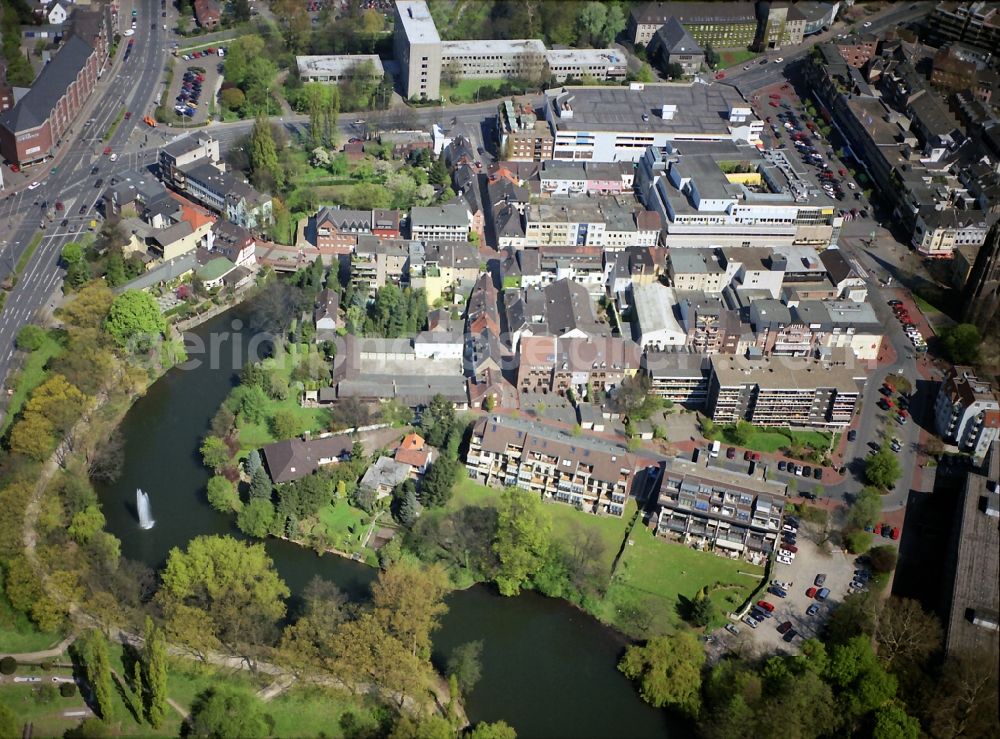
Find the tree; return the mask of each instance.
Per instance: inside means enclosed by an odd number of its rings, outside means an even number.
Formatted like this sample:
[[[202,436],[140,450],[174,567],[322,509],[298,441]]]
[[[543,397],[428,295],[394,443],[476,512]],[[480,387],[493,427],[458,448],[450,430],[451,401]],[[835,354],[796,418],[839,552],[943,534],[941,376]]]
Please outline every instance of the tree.
[[[200,651],[220,644],[236,649],[266,642],[285,613],[285,602],[290,590],[276,572],[262,545],[242,543],[228,536],[202,536],[191,539],[186,550],[172,549],[162,576],[162,586],[157,597],[167,617],[167,628],[173,637]]]
[[[428,444],[435,447],[441,447],[444,443],[456,420],[454,406],[444,396],[437,394],[432,399],[429,405],[424,410],[421,416],[420,426],[424,437]]]
[[[700,707],[701,671],[706,656],[693,632],[681,631],[669,637],[655,637],[642,646],[629,646],[618,666],[620,671],[629,678],[639,683],[640,694],[645,701],[656,707],[669,707],[692,716],[698,715]]]
[[[268,499],[254,498],[246,505],[241,508],[237,517],[237,526],[243,533],[256,538],[264,538],[271,532],[274,523],[275,511],[272,502]]]
[[[440,565],[420,566],[405,562],[399,562],[381,572],[372,587],[372,598],[373,612],[383,625],[385,633],[398,638],[409,652],[423,659],[429,659],[431,652],[431,635],[440,625],[439,620],[448,610],[443,600],[449,589],[447,576]]]
[[[621,5],[616,2],[607,6],[607,13],[599,41],[600,47],[605,47],[611,44],[615,39],[619,32],[625,30],[626,20]]]
[[[402,492],[400,498],[396,514],[396,518],[401,525],[408,528],[412,526],[419,514],[420,506],[415,491],[412,486]]]
[[[112,301],[105,324],[105,330],[121,348],[134,352],[148,351],[151,346],[161,338],[166,329],[166,323],[154,298],[148,293],[137,290],[127,290]]]
[[[27,324],[18,331],[15,341],[15,346],[22,351],[31,352],[40,348],[45,342],[47,338],[47,332],[39,326],[32,324]]]
[[[872,733],[873,739],[917,739],[921,734],[920,724],[918,720],[908,715],[902,706],[890,703],[879,708],[875,713],[875,723]]]
[[[57,313],[67,326],[80,329],[97,329],[104,323],[110,309],[114,296],[112,292],[107,285],[99,281],[94,281],[80,289],[69,303],[60,308]]]
[[[246,102],[246,97],[243,91],[236,87],[229,87],[222,90],[220,94],[220,99],[223,106],[228,109],[233,111],[238,112],[242,109]]]
[[[893,545],[881,545],[872,548],[868,553],[868,558],[873,570],[877,573],[886,573],[891,572],[895,568],[898,556],[898,550]]]
[[[735,444],[742,447],[747,445],[751,438],[755,428],[749,423],[743,420],[738,420],[732,431],[732,438]]]
[[[190,722],[190,735],[194,737],[208,737],[212,739],[262,739],[272,734],[274,720],[265,712],[263,703],[251,694],[225,687],[210,687],[198,695],[192,707]]]
[[[711,598],[707,595],[707,586],[700,589],[690,604],[687,620],[693,625],[699,627],[707,626],[716,616],[717,610]]]
[[[245,420],[251,423],[259,423],[264,420],[268,406],[268,398],[262,389],[257,386],[240,386],[233,391],[227,401],[228,406]]]
[[[844,535],[844,542],[847,549],[851,554],[862,554],[868,551],[871,547],[872,535],[868,532],[859,529],[855,529],[848,532]]]
[[[85,545],[89,541],[104,528],[106,520],[98,505],[90,505],[74,514],[68,527],[67,532],[72,540]]]
[[[251,500],[260,499],[271,500],[273,489],[272,482],[263,466],[259,466],[253,474],[250,483],[249,496]]]
[[[651,66],[646,62],[642,62],[640,69],[636,74],[636,81],[643,83],[652,83],[654,80],[654,75]]]
[[[607,14],[607,6],[600,2],[588,2],[578,11],[577,22],[578,29],[577,36],[579,44],[585,46],[592,46],[596,43],[599,43],[606,24]]]
[[[453,739],[455,734],[451,724],[444,717],[433,715],[415,719],[405,716],[399,719],[388,739]]]
[[[898,459],[888,448],[883,446],[879,451],[867,458],[865,465],[865,478],[868,483],[882,489],[888,490],[893,488],[901,475],[901,471]]]
[[[956,364],[973,364],[979,360],[980,348],[982,339],[976,326],[972,324],[962,323],[943,330],[941,336],[943,346],[950,360]]]
[[[37,414],[47,419],[52,425],[56,432],[61,434],[68,430],[83,413],[86,399],[83,393],[60,374],[53,374],[33,391],[25,407],[25,415]]]
[[[251,174],[255,182],[262,186],[267,185],[273,190],[281,190],[284,185],[284,173],[279,163],[276,146],[269,121],[262,116],[258,116],[251,132],[250,141],[250,162]]]
[[[216,475],[209,479],[207,486],[207,498],[211,506],[219,512],[226,513],[239,510],[241,506],[239,495],[233,483],[223,476]]]
[[[834,687],[843,715],[850,721],[854,721],[882,705],[895,695],[897,684],[896,678],[885,671],[876,658],[870,639],[867,635],[856,635],[844,643],[833,645],[830,649],[824,677]]]
[[[848,513],[848,524],[861,529],[873,527],[882,515],[882,500],[881,495],[877,489],[870,487],[864,487],[856,497]]]
[[[880,610],[876,624],[875,637],[878,647],[878,657],[885,667],[892,672],[899,672],[901,667],[922,666],[926,660],[940,648],[942,640],[942,629],[939,620],[932,614],[924,611],[917,600],[891,597]]]
[[[293,411],[288,409],[283,409],[276,412],[272,418],[270,424],[272,433],[276,439],[281,440],[293,438],[299,436],[302,432],[303,423],[299,416]]]
[[[39,414],[28,414],[16,423],[11,429],[8,444],[10,451],[15,454],[20,454],[36,461],[42,461],[48,457],[55,443],[55,430],[51,422]]]
[[[420,502],[426,507],[442,507],[450,500],[459,471],[458,461],[441,454],[432,464],[430,468],[424,475],[419,495]]]
[[[200,450],[205,465],[214,470],[218,475],[224,468],[228,466],[231,460],[231,454],[228,445],[220,438],[213,436],[208,436],[201,445]]]
[[[719,54],[713,48],[710,43],[706,43],[704,50],[705,65],[714,70],[718,64],[720,60]]]
[[[538,496],[512,487],[502,491],[498,509],[497,529],[493,541],[493,549],[499,561],[499,567],[494,578],[502,595],[517,595],[525,581],[541,568],[547,557],[550,544],[551,521]]]
[[[494,723],[481,722],[475,725],[466,735],[468,739],[517,739],[517,735],[515,730],[503,721],[492,722]]]
[[[252,449],[244,461],[244,468],[248,475],[253,476],[262,466],[262,459],[258,449]]]
[[[481,657],[483,646],[483,641],[472,641],[457,646],[448,658],[446,665],[445,673],[456,678],[462,692],[468,694],[480,679],[482,666]]]
[[[152,727],[157,728],[161,725],[166,715],[167,705],[167,681],[166,644],[162,631],[153,624],[152,619],[147,616],[145,626],[142,671],[146,716]]]
[[[113,685],[108,654],[108,645],[103,633],[96,630],[91,630],[80,639],[79,652],[87,681],[91,687],[99,716],[106,723],[111,721],[113,717]]]

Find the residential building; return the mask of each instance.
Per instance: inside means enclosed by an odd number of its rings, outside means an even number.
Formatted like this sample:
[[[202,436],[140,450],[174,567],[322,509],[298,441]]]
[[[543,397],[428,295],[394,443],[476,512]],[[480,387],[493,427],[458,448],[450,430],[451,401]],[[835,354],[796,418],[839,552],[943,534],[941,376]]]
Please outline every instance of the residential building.
[[[625,163],[544,161],[537,175],[540,195],[548,196],[620,195],[624,193],[631,193],[634,183],[635,165]]]
[[[934,46],[943,46],[950,42],[960,42],[968,46],[994,53],[1000,46],[1000,13],[995,2],[976,0],[972,2],[941,1],[937,3],[931,13],[926,17],[923,27],[927,42]]]
[[[336,84],[346,80],[358,79],[363,75],[368,78],[364,82],[381,81],[384,75],[384,69],[379,56],[374,54],[368,55],[358,54],[356,55],[326,55],[296,56],[296,63],[300,79],[304,82],[318,82]]]
[[[473,244],[466,242],[443,242],[420,244],[414,242],[411,246],[411,252],[409,264],[409,280],[411,287],[424,289],[428,305],[433,305],[440,299],[454,296],[456,289],[463,285],[471,287],[480,275],[481,258],[478,249]]]
[[[611,330],[607,323],[599,321],[595,310],[595,301],[584,286],[568,279],[561,279],[543,287],[533,287],[504,290],[502,324],[505,339],[513,350],[517,351],[520,339],[527,336],[553,336],[563,338],[593,338],[611,336]]]
[[[659,61],[662,69],[666,70],[669,65],[678,64],[681,68],[684,75],[693,75],[698,73],[705,62],[705,55],[703,50],[691,36],[677,18],[672,15],[663,26],[659,28],[648,45],[648,53],[650,57]]]
[[[411,432],[404,437],[396,448],[394,454],[394,459],[398,462],[409,465],[411,469],[410,478],[419,480],[428,469],[435,457],[433,448],[426,444],[425,439],[418,434]]]
[[[316,244],[318,248],[333,251],[338,254],[349,254],[354,251],[358,244],[359,237],[372,234],[373,212],[352,210],[336,207],[321,207],[314,219],[316,238]]]
[[[964,246],[979,247],[985,242],[989,227],[986,214],[979,210],[963,211],[952,208],[941,210],[930,208],[921,208],[917,216],[913,232],[912,244],[921,255],[933,258],[952,258],[955,250]]]
[[[837,352],[838,362],[793,357],[759,358],[719,355],[711,357],[712,367],[706,413],[717,423],[733,423],[742,419],[761,426],[803,426],[841,428],[851,422],[867,373],[850,352]]]
[[[527,421],[494,414],[479,420],[474,426],[465,463],[470,477],[478,482],[495,486],[515,486],[557,501],[567,503],[588,512],[622,516],[635,476],[636,458],[622,446],[593,436],[574,436],[568,431],[535,421]]]
[[[224,219],[218,219],[212,227],[207,242],[208,249],[218,253],[231,261],[237,266],[250,268],[256,266],[256,243],[253,235],[248,229]]]
[[[683,352],[647,350],[643,355],[641,371],[650,380],[650,393],[690,410],[703,410],[706,405],[709,387],[710,363],[706,355]]]
[[[60,3],[56,2],[48,6],[45,11],[45,19],[48,24],[56,26],[60,26],[66,22],[68,15],[66,10]]]
[[[158,168],[158,174],[165,184],[175,189],[184,190],[184,169],[198,161],[204,159],[213,164],[220,162],[220,153],[219,142],[210,135],[197,134],[193,136],[181,138],[159,149]]]
[[[380,456],[365,472],[359,483],[360,488],[374,492],[377,499],[385,498],[392,494],[394,488],[411,477],[412,469],[410,465],[388,456]]]
[[[749,105],[733,87],[722,85],[686,84],[657,85],[634,83],[628,87],[578,87],[550,90],[545,93],[545,115],[555,139],[553,159],[566,161],[581,160],[601,162],[639,161],[649,146],[662,146],[672,141],[740,141],[757,145],[764,125],[753,113]]]
[[[311,474],[321,467],[341,461],[348,458],[357,437],[349,434],[339,434],[310,439],[295,438],[277,442],[262,447],[261,452],[265,468],[274,483],[279,484],[295,481]],[[368,451],[393,444],[398,437],[397,429],[388,428],[366,433],[365,444]]]
[[[730,283],[735,275],[738,263],[727,259],[720,250],[701,248],[693,249],[677,249],[670,252],[667,264],[667,272],[670,285],[680,291],[699,291],[711,294],[720,294]]]
[[[355,251],[350,255],[351,283],[356,289],[365,291],[369,296],[373,296],[375,291],[390,283],[398,286],[406,274],[406,267],[410,254],[410,242],[403,240],[380,239],[373,236],[361,236]]]
[[[656,520],[656,534],[700,548],[706,547],[728,556],[741,555],[761,560],[774,552],[780,540],[785,503],[784,498],[785,486],[779,482],[766,481],[720,468],[702,466],[677,457],[666,461],[661,474],[657,503],[659,509]]]
[[[525,233],[525,246],[553,245],[558,246],[600,246],[608,249],[621,250],[629,246],[656,246],[661,230],[661,222],[658,214],[638,209],[630,195],[627,200],[610,197],[598,199],[577,200],[570,198],[530,204],[526,210]]]
[[[228,220],[247,229],[259,231],[273,222],[273,202],[270,195],[258,191],[242,179],[229,175],[225,175],[229,181],[224,213]]]
[[[199,27],[203,29],[210,30],[217,28],[221,20],[221,13],[219,4],[214,0],[194,0],[194,14]]]
[[[548,161],[552,156],[554,138],[546,121],[539,120],[529,99],[520,100],[513,98],[502,102],[498,107],[498,132],[501,151],[505,160],[518,161]]]
[[[743,333],[744,326],[735,310],[726,308],[718,298],[699,291],[675,291],[675,297],[680,315],[680,323],[687,336],[687,347],[694,352],[705,355],[721,353],[735,354]]]
[[[633,285],[631,289],[631,304],[633,312],[633,321],[632,332],[635,339],[644,350],[662,350],[668,347],[684,347],[687,341],[687,334],[682,328],[675,314],[676,300],[673,289],[654,282],[648,285]]]
[[[933,58],[931,76],[930,80],[932,85],[946,92],[969,89],[974,81],[977,70],[976,63],[965,60],[955,53],[952,47],[940,49]]]
[[[198,255],[201,263],[203,255],[205,260],[197,270],[196,275],[207,290],[211,290],[222,287],[223,285],[235,289],[248,284],[251,276],[250,270],[244,267],[239,267],[230,260],[224,257],[214,257],[207,253],[203,254],[199,250]]]
[[[332,338],[333,334],[341,325],[339,313],[339,293],[336,289],[326,288],[317,295],[313,313],[313,320],[317,335],[317,340],[323,340],[327,338]]]
[[[1000,649],[1000,507],[1000,491],[996,482],[1000,477],[1000,450],[995,443],[981,471],[969,472],[958,498],[955,517],[941,581],[944,585],[945,594],[943,606],[944,649],[946,656],[985,666],[986,672],[982,677],[996,676]]]
[[[165,153],[161,152],[160,171],[165,184],[221,214],[232,223],[251,230],[260,230],[273,221],[273,202],[271,196],[259,192],[243,180],[225,171],[223,164],[214,162],[210,155],[181,166],[171,161]],[[199,141],[194,148],[209,148],[213,146]]]
[[[861,70],[876,54],[879,41],[878,37],[872,34],[865,33],[861,34],[853,34],[843,39],[834,42],[837,50],[844,61],[851,67]]]
[[[979,461],[984,457],[990,445],[997,439],[1000,428],[1000,405],[996,391],[988,380],[980,380],[971,367],[956,365],[950,369],[947,376],[940,386],[934,407],[936,432],[947,442],[955,445],[963,452],[969,453]]]
[[[562,396],[571,390],[577,398],[592,397],[595,392],[605,393],[620,385],[624,378],[634,376],[639,370],[642,353],[638,345],[630,340],[616,337],[560,338],[553,336],[533,336],[522,339],[518,348],[517,388],[519,392],[554,393]]]
[[[80,19],[74,23],[74,30],[51,61],[44,66],[28,92],[9,109],[0,114],[0,152],[5,160],[23,167],[49,158],[68,132],[80,111],[93,94],[108,58],[111,30],[111,6],[104,6],[101,10],[88,13],[76,11]]]
[[[410,224],[411,238],[416,240],[433,241],[467,241],[472,223],[472,216],[466,208],[458,204],[446,204],[441,206],[423,207],[414,207],[410,214]]]

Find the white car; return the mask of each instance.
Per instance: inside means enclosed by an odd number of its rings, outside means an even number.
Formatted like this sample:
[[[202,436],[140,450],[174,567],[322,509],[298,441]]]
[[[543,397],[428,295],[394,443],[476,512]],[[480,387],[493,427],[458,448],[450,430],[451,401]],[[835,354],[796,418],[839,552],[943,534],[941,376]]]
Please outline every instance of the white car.
[[[743,622],[750,626],[751,628],[756,629],[759,624],[759,622],[751,616],[748,615],[744,617]]]
[[[42,678],[35,676],[18,676],[14,677],[14,683],[38,683],[42,682]]]
[[[117,153],[112,153],[109,158],[111,162],[113,162],[117,161],[118,157]]]
[[[848,182],[848,187],[852,190],[856,190],[856,186],[854,182]]]
[[[751,69],[752,65],[748,65],[750,64],[743,66],[743,70],[746,71]]]
[[[785,590],[791,590],[793,583],[788,581],[772,580],[772,585],[779,587]]]
[[[781,63],[783,62],[783,58],[779,57],[773,60],[773,63]]]
[[[787,556],[779,554],[776,559],[779,563],[787,565],[792,565],[792,559]]]
[[[124,36],[128,37],[134,35],[135,31],[134,30],[130,28],[131,29],[126,29],[123,33]]]
[[[37,181],[30,184],[27,189],[32,190],[36,189],[44,183],[40,181]]]
[[[783,531],[789,532],[793,533],[793,534],[797,532],[797,528],[791,525],[787,524],[783,525]]]
[[[869,21],[867,21],[863,23],[863,27],[866,28],[872,27],[870,26],[873,24]]]
[[[779,549],[779,555],[787,557],[793,561],[795,557],[795,554],[789,550],[785,549]]]

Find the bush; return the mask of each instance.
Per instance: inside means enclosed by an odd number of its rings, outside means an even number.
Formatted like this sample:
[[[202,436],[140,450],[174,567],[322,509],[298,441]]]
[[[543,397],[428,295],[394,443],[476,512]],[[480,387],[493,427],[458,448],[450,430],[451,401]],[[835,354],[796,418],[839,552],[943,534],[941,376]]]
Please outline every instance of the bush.
[[[8,656],[0,660],[0,674],[7,675],[15,674],[14,673],[17,667],[17,662],[15,658]]]
[[[862,554],[870,550],[872,538],[871,534],[863,530],[856,529],[846,533],[844,536],[844,543],[849,552],[853,554]]]
[[[898,553],[895,547],[891,545],[882,545],[872,548],[868,553],[868,559],[873,570],[877,573],[888,573],[895,569],[898,556]]]
[[[75,696],[77,692],[77,686],[73,683],[64,683],[66,682],[60,684],[59,691],[61,696],[66,698],[70,698]]]

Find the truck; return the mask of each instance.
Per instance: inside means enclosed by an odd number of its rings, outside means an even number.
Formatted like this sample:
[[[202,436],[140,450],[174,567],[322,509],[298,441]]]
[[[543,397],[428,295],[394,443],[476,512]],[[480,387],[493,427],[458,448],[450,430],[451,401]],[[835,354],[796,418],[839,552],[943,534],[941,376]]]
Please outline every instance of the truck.
[[[718,440],[714,440],[710,448],[710,457],[714,458],[718,457],[721,449],[721,442]]]

